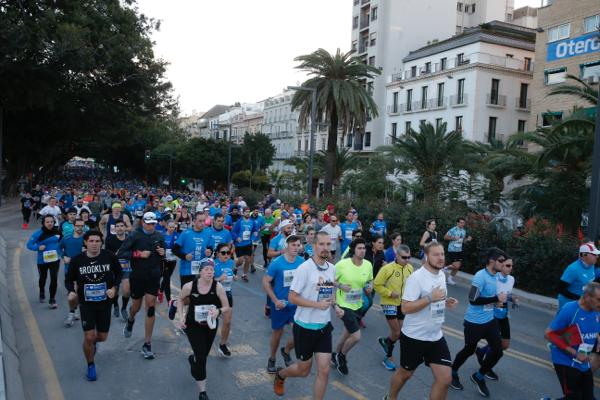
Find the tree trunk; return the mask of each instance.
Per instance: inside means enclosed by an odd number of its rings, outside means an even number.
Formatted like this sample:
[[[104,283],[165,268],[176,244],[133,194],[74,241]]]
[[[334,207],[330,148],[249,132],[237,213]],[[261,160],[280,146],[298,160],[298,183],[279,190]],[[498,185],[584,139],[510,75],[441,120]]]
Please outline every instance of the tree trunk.
[[[336,176],[336,159],[337,141],[338,119],[335,110],[330,113],[330,123],[328,131],[328,140],[325,161],[324,194],[327,195],[331,195],[334,177]]]

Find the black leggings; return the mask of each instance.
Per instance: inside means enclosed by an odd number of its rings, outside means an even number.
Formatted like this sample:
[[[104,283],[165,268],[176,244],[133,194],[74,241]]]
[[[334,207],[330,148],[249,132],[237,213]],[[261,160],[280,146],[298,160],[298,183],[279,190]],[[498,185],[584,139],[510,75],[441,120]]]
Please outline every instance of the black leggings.
[[[195,324],[189,324],[185,331],[193,351],[195,360],[191,367],[191,374],[196,381],[201,381],[206,379],[206,368],[207,358],[216,335],[217,329],[211,329],[207,326],[202,326]]]
[[[262,250],[264,262],[264,266],[266,267],[268,263],[268,257],[267,257],[270,241],[271,240],[270,235],[261,235]]]
[[[30,220],[32,210],[29,208],[22,208],[21,210],[23,217],[23,219],[24,223],[28,224]]]
[[[164,293],[168,302],[171,300],[171,286],[170,288],[171,278],[172,274],[176,266],[177,260],[171,261],[163,261],[162,276],[162,280],[160,286],[160,291]]]
[[[57,289],[58,274],[60,263],[60,261],[56,261],[50,263],[42,264],[38,264],[39,280],[39,288],[40,296],[45,296],[45,287],[48,274],[48,271],[50,271],[50,283],[49,287],[50,295],[50,299],[54,300],[56,295]]]
[[[465,346],[456,356],[451,370],[457,371],[471,355],[473,355],[477,347],[479,340],[485,339],[491,348],[490,352],[484,359],[479,372],[484,375],[492,369],[503,355],[501,339],[498,323],[496,319],[494,319],[484,324],[475,324],[464,320],[464,326]]]
[[[594,387],[593,376],[591,369],[583,372],[575,368],[557,364],[554,364],[554,367],[566,400],[594,400],[593,391]]]

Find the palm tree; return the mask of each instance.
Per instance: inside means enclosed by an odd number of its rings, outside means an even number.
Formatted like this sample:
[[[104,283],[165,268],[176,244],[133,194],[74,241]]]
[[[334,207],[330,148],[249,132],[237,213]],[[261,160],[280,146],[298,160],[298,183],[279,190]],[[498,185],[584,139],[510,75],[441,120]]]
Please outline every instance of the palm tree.
[[[336,147],[334,169],[335,173],[333,177],[333,184],[339,187],[343,173],[356,163],[357,157],[351,152],[349,148],[345,147],[340,149]],[[317,171],[326,171],[327,152],[321,149],[315,156],[314,165],[318,168]],[[314,176],[321,176],[317,174],[314,174]]]
[[[559,86],[552,90],[549,94],[550,96],[557,95],[570,95],[578,97],[594,105],[598,104],[598,89],[594,87],[585,81],[576,76],[568,74],[567,79],[577,82],[579,84],[568,84]]]
[[[463,165],[462,157],[465,153],[465,142],[460,132],[452,131],[446,133],[446,122],[436,127],[429,123],[421,123],[418,133],[411,128],[404,136],[397,138],[391,146],[387,146],[381,149],[388,152],[397,160],[399,170],[415,172],[424,191],[425,199],[430,202],[437,201],[443,185],[443,178],[452,170],[459,170]]]
[[[335,163],[338,134],[338,128],[342,128],[344,134],[354,131],[363,132],[368,117],[378,117],[377,106],[365,86],[367,80],[371,80],[381,72],[378,68],[366,64],[359,58],[353,55],[353,52],[343,53],[338,49],[336,53],[332,54],[323,49],[319,49],[313,53],[296,57],[295,61],[301,63],[295,68],[308,72],[309,78],[301,86],[317,90],[317,122],[328,122],[328,140],[326,154],[324,185],[324,194],[331,194],[334,178],[336,176]],[[299,121],[301,128],[307,126],[310,118],[312,101],[312,92],[304,90],[300,90],[295,93],[291,103],[292,110],[300,109]]]

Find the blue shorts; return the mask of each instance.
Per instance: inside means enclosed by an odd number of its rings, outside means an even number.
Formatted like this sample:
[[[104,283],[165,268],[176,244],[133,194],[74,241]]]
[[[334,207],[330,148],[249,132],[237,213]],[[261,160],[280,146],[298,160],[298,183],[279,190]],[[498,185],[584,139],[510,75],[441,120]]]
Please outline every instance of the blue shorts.
[[[294,319],[294,315],[296,310],[296,306],[288,304],[286,307],[280,310],[277,310],[274,305],[271,308],[271,325],[273,330],[277,330],[281,329],[287,325],[293,323]]]

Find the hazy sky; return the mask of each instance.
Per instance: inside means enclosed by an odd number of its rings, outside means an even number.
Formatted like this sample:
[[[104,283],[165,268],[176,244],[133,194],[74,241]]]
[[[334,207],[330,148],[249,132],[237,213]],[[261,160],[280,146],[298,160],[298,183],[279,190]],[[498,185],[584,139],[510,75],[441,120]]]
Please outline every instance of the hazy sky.
[[[189,114],[194,110],[206,111],[215,104],[231,104],[235,102],[255,102],[277,94],[285,87],[303,81],[305,76],[293,68],[297,63],[293,61],[295,56],[309,53],[321,47],[331,52],[339,48],[346,52],[350,47],[352,0],[138,0],[140,11],[149,16],[161,20],[161,30],[153,35],[156,56],[169,61],[167,77],[174,85],[175,93],[179,98],[182,115]],[[542,0],[515,0],[515,8],[527,5],[539,6]]]

